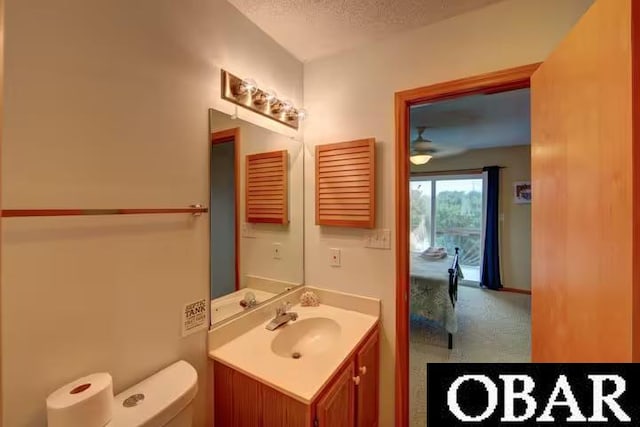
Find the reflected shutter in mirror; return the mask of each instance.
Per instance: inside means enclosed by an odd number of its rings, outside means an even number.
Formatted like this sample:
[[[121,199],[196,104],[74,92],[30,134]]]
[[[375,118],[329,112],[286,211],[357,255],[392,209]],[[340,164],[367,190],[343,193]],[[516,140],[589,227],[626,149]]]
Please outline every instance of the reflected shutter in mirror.
[[[280,150],[271,152],[246,155],[246,185],[245,194],[246,222],[251,223],[265,223],[288,224],[288,176],[287,172],[288,160],[288,150]]]

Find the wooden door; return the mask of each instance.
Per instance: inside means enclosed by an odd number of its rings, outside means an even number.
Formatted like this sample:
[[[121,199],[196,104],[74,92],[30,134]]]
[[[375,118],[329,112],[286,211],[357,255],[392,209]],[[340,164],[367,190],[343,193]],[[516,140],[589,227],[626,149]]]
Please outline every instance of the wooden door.
[[[360,377],[359,385],[356,388],[356,422],[358,427],[378,427],[379,399],[379,333],[377,329],[367,340],[358,352],[356,358],[356,375]]]
[[[316,407],[316,415],[318,423],[318,427],[353,427],[355,424],[355,395],[354,391],[355,385],[354,381],[355,373],[354,364],[350,363],[337,377],[336,381],[324,392],[324,396],[320,399]]]
[[[638,195],[638,169],[633,150],[632,114],[638,114],[638,85],[631,85],[640,70],[632,71],[632,26],[636,27],[634,50],[638,51],[638,14],[639,2],[635,0],[597,0],[558,48],[540,67],[531,79],[532,105],[532,356],[533,362],[631,362],[634,343],[633,318],[640,305],[634,301],[634,287],[640,283],[636,278],[640,266],[634,240],[634,203],[640,203]],[[637,146],[640,141],[635,134]]]

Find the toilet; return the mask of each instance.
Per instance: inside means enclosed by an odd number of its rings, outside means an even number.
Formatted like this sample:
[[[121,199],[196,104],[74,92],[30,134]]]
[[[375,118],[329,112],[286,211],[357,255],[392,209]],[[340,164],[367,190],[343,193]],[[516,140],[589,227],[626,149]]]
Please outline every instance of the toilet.
[[[190,364],[184,361],[178,361],[115,396],[112,420],[104,427],[193,427],[193,400],[197,393],[197,372]]]

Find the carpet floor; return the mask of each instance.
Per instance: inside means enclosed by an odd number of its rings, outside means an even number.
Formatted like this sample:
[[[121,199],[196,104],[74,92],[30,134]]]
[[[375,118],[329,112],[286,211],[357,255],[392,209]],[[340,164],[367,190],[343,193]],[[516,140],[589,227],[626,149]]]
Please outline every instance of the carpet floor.
[[[473,287],[459,286],[456,310],[458,318],[458,333],[454,335],[453,350],[447,350],[447,333],[440,325],[421,318],[412,317],[410,323],[410,411],[412,427],[426,427],[426,364],[436,362],[529,362],[531,350],[530,329],[530,295],[491,291]]]

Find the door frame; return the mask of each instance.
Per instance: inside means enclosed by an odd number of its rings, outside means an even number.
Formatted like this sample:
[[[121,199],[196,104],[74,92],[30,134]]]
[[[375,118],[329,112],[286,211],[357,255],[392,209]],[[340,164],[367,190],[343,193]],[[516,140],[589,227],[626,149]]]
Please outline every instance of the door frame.
[[[396,129],[395,148],[396,184],[395,193],[396,217],[396,357],[395,394],[395,427],[408,427],[409,421],[409,304],[408,298],[409,284],[409,213],[410,213],[408,184],[410,177],[408,134],[409,128],[409,107],[423,103],[438,101],[476,94],[488,94],[530,87],[531,77],[542,63],[535,63],[513,68],[408,90],[395,92],[395,125]]]
[[[235,242],[234,246],[235,252],[234,257],[235,279],[235,291],[239,290],[239,223],[240,217],[239,210],[240,188],[239,177],[240,179],[239,171],[240,167],[239,160],[240,143],[241,137],[240,126],[235,128],[227,129],[211,133],[211,146],[224,143],[233,142],[234,146],[234,207],[235,219],[234,236]],[[210,216],[213,207],[210,202]],[[211,188],[211,182],[209,182],[209,188]],[[211,170],[208,176],[211,177]]]

